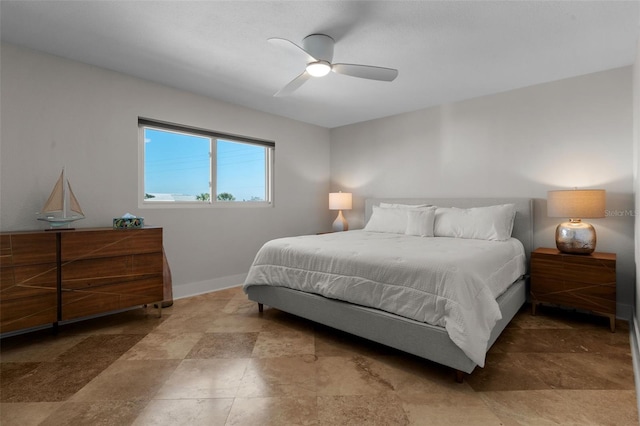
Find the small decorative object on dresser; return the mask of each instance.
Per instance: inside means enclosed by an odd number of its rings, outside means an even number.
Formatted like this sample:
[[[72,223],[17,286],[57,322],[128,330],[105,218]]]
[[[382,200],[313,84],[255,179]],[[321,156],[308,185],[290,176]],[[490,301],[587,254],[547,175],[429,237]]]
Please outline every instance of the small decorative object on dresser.
[[[42,211],[37,219],[48,222],[51,228],[60,230],[65,229],[73,229],[68,226],[71,222],[86,218],[82,210],[79,203],[72,190],[69,182],[65,175],[64,167],[50,195],[42,209]]]
[[[119,218],[113,218],[113,229],[135,229],[144,228],[144,217],[137,217],[127,212],[126,214]]]
[[[595,314],[609,317],[611,331],[615,333],[616,301],[616,254],[595,252],[589,255],[581,255],[567,254],[551,248],[538,248],[531,253],[531,290],[532,314],[536,315],[536,308],[541,302],[590,311]]]

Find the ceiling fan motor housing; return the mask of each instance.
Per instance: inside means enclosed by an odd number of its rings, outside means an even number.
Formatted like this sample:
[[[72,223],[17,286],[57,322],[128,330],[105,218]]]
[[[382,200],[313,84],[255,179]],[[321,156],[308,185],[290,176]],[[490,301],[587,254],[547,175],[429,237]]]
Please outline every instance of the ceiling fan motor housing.
[[[322,34],[313,34],[303,38],[303,47],[311,56],[320,61],[325,61],[331,63],[333,58],[334,46],[334,40],[329,36]]]

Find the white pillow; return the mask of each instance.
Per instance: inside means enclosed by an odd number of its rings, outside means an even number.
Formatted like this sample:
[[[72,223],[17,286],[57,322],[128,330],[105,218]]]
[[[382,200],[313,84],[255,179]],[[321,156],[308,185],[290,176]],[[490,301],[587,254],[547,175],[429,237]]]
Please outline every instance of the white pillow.
[[[408,217],[405,209],[391,208],[384,208],[376,206],[372,206],[372,214],[364,229],[365,231],[382,232],[404,234],[407,226]]]
[[[364,229],[365,231],[394,233],[412,235],[429,236],[433,236],[433,224],[436,207],[422,208],[407,208],[401,207],[387,208],[373,205],[372,214]]]
[[[510,238],[512,231],[516,211],[514,204],[499,205],[486,207],[479,207],[466,209],[454,208],[437,208],[435,213],[434,234],[437,237],[448,237],[502,241]]]
[[[427,207],[431,206],[427,204],[411,205],[407,204],[389,203],[380,202],[378,207],[385,208],[400,208],[404,209],[417,208],[421,208]]]
[[[413,235],[423,237],[434,237],[434,224],[436,207],[429,207],[431,208],[411,209],[407,209],[407,226],[405,230],[405,235]]]

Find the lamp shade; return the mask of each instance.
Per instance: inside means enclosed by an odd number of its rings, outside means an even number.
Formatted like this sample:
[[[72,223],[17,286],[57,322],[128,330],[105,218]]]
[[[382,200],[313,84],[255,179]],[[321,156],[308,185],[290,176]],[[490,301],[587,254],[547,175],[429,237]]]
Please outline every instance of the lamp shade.
[[[329,210],[348,210],[352,209],[352,194],[350,193],[336,192],[338,193],[329,193]]]
[[[605,199],[606,191],[601,189],[579,190],[562,190],[548,191],[547,202],[547,217],[574,218],[601,218],[605,217]]]

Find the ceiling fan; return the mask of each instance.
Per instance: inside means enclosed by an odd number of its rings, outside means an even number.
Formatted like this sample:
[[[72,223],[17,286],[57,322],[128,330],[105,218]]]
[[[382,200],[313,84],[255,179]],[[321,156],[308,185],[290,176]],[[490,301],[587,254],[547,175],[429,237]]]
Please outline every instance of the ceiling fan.
[[[277,97],[289,95],[312,77],[321,77],[326,75],[331,71],[340,74],[361,78],[383,81],[392,81],[398,76],[398,70],[394,69],[373,66],[341,63],[332,63],[333,54],[335,41],[330,36],[322,34],[313,34],[304,38],[302,42],[303,48],[289,40],[281,38],[269,38],[268,41],[273,44],[282,47],[299,55],[304,55],[306,62],[306,67],[304,71],[285,86],[281,90],[273,95]]]

